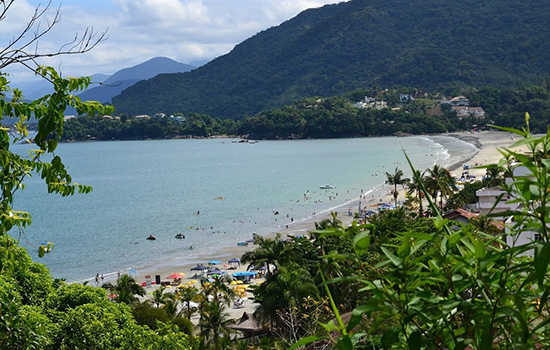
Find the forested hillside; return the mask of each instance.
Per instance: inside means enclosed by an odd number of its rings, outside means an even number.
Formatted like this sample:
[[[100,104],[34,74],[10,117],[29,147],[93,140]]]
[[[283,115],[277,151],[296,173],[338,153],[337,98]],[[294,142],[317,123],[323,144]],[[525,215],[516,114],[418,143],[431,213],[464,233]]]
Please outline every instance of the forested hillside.
[[[233,51],[192,72],[161,75],[134,85],[112,100],[117,112],[130,114],[196,112],[224,118],[238,118],[264,110],[284,105],[307,96],[331,96],[362,87],[376,85],[386,87],[408,86],[432,90],[450,89],[463,86],[480,87],[490,85],[498,87],[512,87],[524,83],[541,83],[548,75],[546,63],[550,57],[549,33],[550,2],[510,0],[495,2],[427,0],[420,2],[400,0],[354,0],[347,2],[306,11],[279,26],[263,31],[236,46]]]

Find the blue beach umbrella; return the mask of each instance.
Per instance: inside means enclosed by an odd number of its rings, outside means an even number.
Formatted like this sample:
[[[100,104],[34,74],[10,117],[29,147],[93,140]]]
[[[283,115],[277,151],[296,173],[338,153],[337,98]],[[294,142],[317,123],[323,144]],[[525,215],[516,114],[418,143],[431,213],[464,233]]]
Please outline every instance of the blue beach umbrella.
[[[208,264],[212,264],[214,265],[219,264],[222,262],[217,260],[211,260],[213,261],[208,261]]]

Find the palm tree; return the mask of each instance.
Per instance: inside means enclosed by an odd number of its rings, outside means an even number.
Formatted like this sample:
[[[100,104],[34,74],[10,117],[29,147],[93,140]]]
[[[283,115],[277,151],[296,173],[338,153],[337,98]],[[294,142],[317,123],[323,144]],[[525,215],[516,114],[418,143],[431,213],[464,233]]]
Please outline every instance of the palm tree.
[[[168,293],[168,298],[165,299],[164,302],[163,308],[166,313],[170,318],[170,319],[174,319],[178,317],[182,314],[182,310],[180,310],[178,300],[173,293]]]
[[[396,167],[394,172],[393,174],[386,172],[387,179],[384,183],[392,185],[394,186],[393,198],[394,196],[394,203],[397,208],[397,198],[398,196],[397,185],[401,185],[405,184],[410,180],[407,178],[403,178],[403,171]]]
[[[196,308],[192,307],[191,307],[190,303],[197,300],[197,295],[198,297],[199,292],[197,288],[193,286],[189,286],[189,287],[182,288],[178,291],[177,296],[183,303],[187,305],[186,308],[187,309],[185,313],[186,317],[190,320],[190,319],[192,315],[196,310]]]
[[[423,213],[423,203],[422,199],[423,195],[420,185],[422,180],[425,176],[425,172],[422,172],[422,173],[418,170],[414,170],[414,175],[410,181],[408,181],[406,185],[411,193],[416,193],[419,204],[419,217],[421,217]],[[416,179],[418,178],[419,180]]]
[[[439,203],[440,209],[443,209],[443,197],[452,194],[456,189],[456,185],[454,180],[451,176],[448,170],[438,165],[434,165],[433,169],[427,169],[427,173],[424,179],[424,183],[428,191],[432,197],[435,203],[437,201],[437,197],[439,194]]]
[[[228,336],[230,332],[227,327],[235,322],[230,317],[228,313],[226,313],[224,304],[215,299],[211,302],[202,302],[200,310],[200,319],[198,325],[200,329],[200,335],[212,343],[214,350],[221,350],[220,337],[223,336]]]
[[[220,295],[222,299],[229,306],[235,295],[234,290],[230,288],[227,284],[225,284],[222,278],[215,278],[211,283],[205,279],[201,280],[201,285],[203,292],[203,299],[206,300],[208,295],[213,295],[217,300]]]
[[[503,185],[505,181],[504,180],[505,170],[495,164],[492,164],[488,166],[486,170],[486,174],[482,182],[485,187],[495,187]]]
[[[316,230],[337,229],[344,229],[344,227],[341,221],[337,219],[337,213],[335,212],[331,212],[332,219],[325,219],[320,222],[315,222],[315,228]]]
[[[109,282],[104,284],[102,287],[108,289],[111,293],[116,294],[115,301],[121,303],[132,304],[138,301],[136,295],[143,296],[147,293],[141,285],[137,284],[134,278],[126,274],[121,276],[117,279],[117,283],[114,285]]]
[[[247,252],[242,256],[241,261],[244,263],[249,263],[257,267],[267,265],[267,273],[270,274],[270,265],[274,265],[276,270],[279,264],[278,263],[281,258],[284,257],[285,244],[281,239],[281,234],[278,232],[274,239],[264,238],[258,235],[254,235],[254,243],[257,247],[255,250]]]
[[[162,305],[166,303],[164,302],[169,298],[169,294],[164,292],[166,288],[166,286],[162,285],[158,288],[156,289],[152,292],[151,299],[147,301],[151,303],[156,307],[158,308]]]

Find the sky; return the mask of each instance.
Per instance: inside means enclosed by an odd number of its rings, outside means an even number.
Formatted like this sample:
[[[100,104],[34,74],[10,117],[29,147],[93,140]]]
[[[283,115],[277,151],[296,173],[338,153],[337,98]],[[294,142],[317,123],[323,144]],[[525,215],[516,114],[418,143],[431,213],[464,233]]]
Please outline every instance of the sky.
[[[343,0],[138,0],[52,0],[50,9],[42,18],[41,28],[52,18],[56,10],[60,7],[61,21],[39,41],[38,52],[57,51],[62,45],[71,41],[77,33],[81,34],[88,28],[99,34],[107,30],[107,39],[100,43],[92,51],[80,55],[60,56],[42,60],[40,64],[52,66],[66,76],[88,76],[96,73],[111,74],[121,69],[135,65],[154,57],[165,56],[180,62],[198,66],[231,51],[235,45],[261,31],[290,19],[306,9],[340,2]],[[37,6],[44,8],[48,1],[16,0],[4,19],[0,21],[0,47],[5,47],[8,41],[20,33]],[[10,81],[15,82],[31,79],[33,75],[28,69],[11,66],[6,70],[10,75]]]

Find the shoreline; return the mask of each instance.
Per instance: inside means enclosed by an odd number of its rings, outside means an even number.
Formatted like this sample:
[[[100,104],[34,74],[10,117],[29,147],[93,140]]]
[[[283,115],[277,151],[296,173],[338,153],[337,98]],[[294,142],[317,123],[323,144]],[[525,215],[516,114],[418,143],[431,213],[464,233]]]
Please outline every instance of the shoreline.
[[[339,220],[345,225],[349,225],[354,217],[346,215],[350,207],[356,213],[360,202],[362,207],[368,207],[382,202],[387,203],[394,200],[390,192],[391,186],[380,183],[359,196],[355,197],[341,204],[325,209],[318,213],[294,222],[285,223],[278,227],[273,227],[268,233],[262,234],[267,237],[273,237],[280,232],[284,237],[288,235],[299,235],[315,229],[315,223],[331,218],[331,212],[336,212]],[[212,252],[198,252],[187,258],[180,256],[153,265],[119,269],[120,274],[132,271],[138,282],[144,281],[146,275],[150,275],[154,281],[155,275],[160,275],[162,280],[168,275],[174,272],[183,272],[190,276],[190,268],[195,266],[199,263],[205,263],[210,260],[221,260],[223,264],[233,258],[239,258],[248,251],[254,249],[254,245],[244,246],[238,246],[236,241],[234,246],[221,247]],[[469,134],[455,133],[427,136],[453,137],[476,146],[481,144],[480,140],[477,144],[473,144],[478,138]],[[103,274],[105,282],[116,282],[117,271]],[[479,146],[477,152],[467,159],[462,158],[452,166],[459,167],[479,153]],[[94,282],[94,278],[75,281],[75,283]],[[451,154],[450,156],[462,156],[459,154]],[[446,149],[445,145],[441,145]]]
[[[263,236],[268,237],[273,237],[279,232],[283,238],[290,235],[299,235],[315,229],[315,223],[331,218],[331,212],[336,212],[338,219],[342,221],[344,225],[349,225],[354,217],[346,215],[349,208],[356,212],[360,202],[363,208],[383,202],[387,203],[394,200],[390,192],[391,186],[382,183],[368,190],[360,197],[356,197],[343,203],[324,210],[316,214],[294,222],[290,222],[282,227],[275,227]],[[220,260],[224,266],[231,258],[239,258],[245,253],[255,248],[253,245],[243,246],[237,246],[237,242],[234,242],[235,246],[220,247],[214,251],[197,253],[188,258],[176,257],[158,264],[137,267],[133,269],[127,268],[119,270],[121,274],[131,271],[139,283],[145,280],[145,276],[150,275],[153,281],[156,275],[160,275],[162,281],[168,275],[174,272],[182,272],[186,274],[185,280],[192,279],[190,269],[200,263],[204,264],[211,260]],[[498,162],[500,155],[496,147],[505,147],[512,143],[509,133],[501,132],[483,132],[474,134],[467,132],[433,135],[426,137],[437,137],[454,138],[473,145],[477,150],[468,156],[462,158],[458,150],[453,150],[453,154],[449,153],[453,158],[458,155],[459,159],[448,166],[450,172],[462,170],[462,165],[471,162],[481,164]],[[117,272],[104,273],[104,282],[116,282]],[[484,173],[484,169],[470,169],[476,176]],[[78,283],[88,282],[93,284],[94,277],[73,282]],[[448,152],[449,150],[444,144],[440,143]]]

